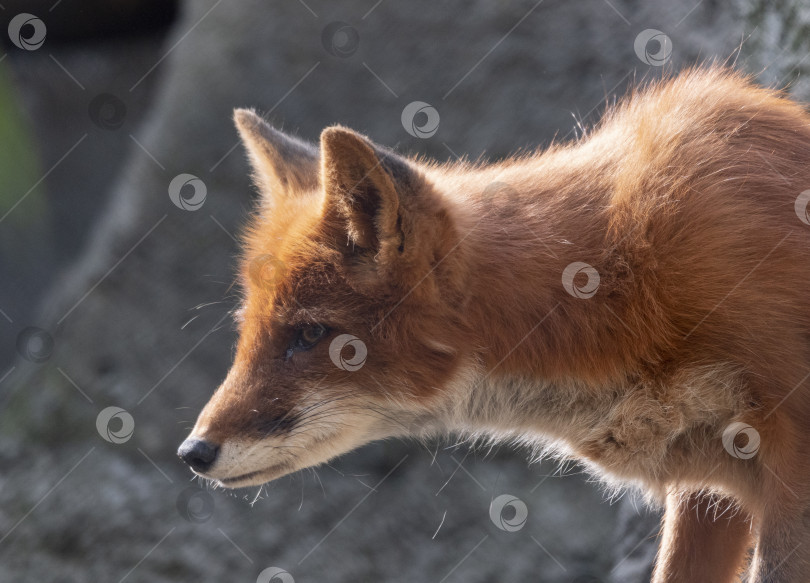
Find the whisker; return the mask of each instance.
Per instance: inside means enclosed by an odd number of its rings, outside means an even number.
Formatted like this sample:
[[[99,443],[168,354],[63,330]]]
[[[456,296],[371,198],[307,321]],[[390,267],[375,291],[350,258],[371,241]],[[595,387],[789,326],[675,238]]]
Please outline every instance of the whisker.
[[[199,317],[199,314],[194,316],[181,326],[180,330],[184,330],[189,324]]]
[[[202,308],[210,306],[224,303],[224,300],[219,300],[221,301],[216,301],[204,303],[202,303],[192,308],[189,309],[191,310],[198,310]]]

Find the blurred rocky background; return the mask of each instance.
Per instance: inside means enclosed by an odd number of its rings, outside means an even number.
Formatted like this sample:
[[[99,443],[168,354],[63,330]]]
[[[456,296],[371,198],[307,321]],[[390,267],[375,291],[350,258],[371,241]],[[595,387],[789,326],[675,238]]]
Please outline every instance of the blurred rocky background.
[[[343,123],[401,151],[444,159],[506,156],[512,151],[574,138],[632,84],[696,62],[729,59],[767,83],[782,86],[809,100],[810,9],[806,2],[633,0],[424,2],[293,0],[278,2],[203,0],[3,1],[0,11],[0,282],[0,581],[301,582],[409,581],[633,583],[647,581],[655,550],[658,517],[630,494],[612,501],[574,465],[528,464],[525,451],[471,451],[465,443],[376,443],[315,471],[304,471],[266,487],[233,492],[203,490],[174,456],[175,448],[228,368],[235,338],[230,321],[235,240],[254,199],[246,163],[230,118],[234,106],[254,106],[282,128],[314,141],[325,125]],[[170,181],[180,173],[194,174],[206,184],[206,202],[194,212],[176,207],[167,195]],[[414,100],[431,104],[441,115],[437,132],[426,140],[410,135],[401,122],[402,109]],[[504,494],[518,499],[504,508],[500,525],[489,517],[490,504]],[[510,528],[522,503],[529,514],[524,525]]]

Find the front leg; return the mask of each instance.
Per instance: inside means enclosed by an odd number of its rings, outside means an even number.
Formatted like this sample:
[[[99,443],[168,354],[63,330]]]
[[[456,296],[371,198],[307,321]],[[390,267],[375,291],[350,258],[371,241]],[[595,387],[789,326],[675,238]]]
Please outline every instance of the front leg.
[[[667,497],[662,536],[652,583],[730,583],[736,581],[742,570],[746,552],[751,542],[750,525],[748,515],[734,505],[730,499],[712,495],[702,495],[695,493],[671,492]]]
[[[791,507],[768,513],[763,517],[759,530],[759,540],[753,558],[749,583],[807,583],[810,579],[810,510],[797,503]]]

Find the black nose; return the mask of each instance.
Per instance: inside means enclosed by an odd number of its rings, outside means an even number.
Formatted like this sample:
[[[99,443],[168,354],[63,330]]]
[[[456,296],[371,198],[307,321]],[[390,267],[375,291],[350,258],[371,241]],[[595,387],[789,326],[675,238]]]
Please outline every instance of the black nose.
[[[194,438],[189,438],[182,443],[178,450],[177,455],[194,470],[198,472],[205,472],[213,465],[219,451],[219,447],[203,440]]]

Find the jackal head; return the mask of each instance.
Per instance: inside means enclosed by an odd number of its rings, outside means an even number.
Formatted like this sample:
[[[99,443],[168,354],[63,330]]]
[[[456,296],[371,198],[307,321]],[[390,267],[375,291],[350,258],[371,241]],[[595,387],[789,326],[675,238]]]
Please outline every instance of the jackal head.
[[[201,413],[191,433],[177,453],[198,474],[229,487],[253,486],[328,460],[375,439],[423,432],[447,399],[444,389],[459,367],[464,338],[465,262],[449,209],[421,165],[378,146],[365,137],[341,126],[324,129],[318,147],[277,131],[250,110],[236,110],[234,119],[249,155],[261,196],[255,214],[244,235],[240,275],[244,298],[236,314],[240,335],[233,367]]]

